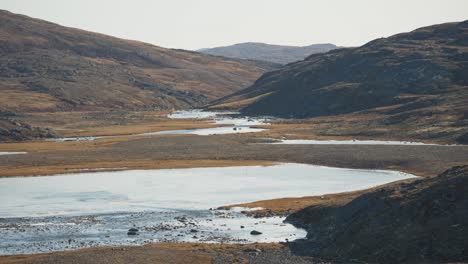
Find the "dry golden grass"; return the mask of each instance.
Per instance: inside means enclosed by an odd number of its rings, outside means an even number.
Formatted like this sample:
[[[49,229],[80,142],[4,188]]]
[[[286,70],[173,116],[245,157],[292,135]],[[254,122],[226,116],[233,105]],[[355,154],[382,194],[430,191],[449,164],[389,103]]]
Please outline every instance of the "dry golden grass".
[[[78,112],[59,112],[31,113],[21,118],[21,120],[34,126],[51,128],[56,131],[59,137],[105,136],[126,135],[160,131],[175,130],[195,128],[207,128],[219,126],[208,122],[203,122],[206,120],[176,119],[171,119],[167,118],[168,111],[146,112],[96,112],[92,111],[90,112],[84,111]]]
[[[45,111],[56,108],[60,103],[59,101],[50,95],[42,93],[24,90],[15,89],[12,86],[12,89],[1,89],[0,92],[1,93],[0,100],[0,106],[5,109],[9,109],[15,111]]]
[[[126,170],[138,170],[161,169],[190,168],[219,167],[242,166],[252,166],[259,165],[266,166],[275,164],[276,162],[256,160],[163,160],[141,159],[136,159],[132,160],[121,160],[102,162],[103,161],[89,162],[77,162],[68,164],[50,165],[37,165],[16,167],[14,166],[0,166],[0,177],[27,176],[38,176],[62,174],[72,173],[113,171]]]
[[[257,137],[277,138],[298,139],[335,140],[349,140],[353,139],[362,140],[385,140],[408,141],[415,141],[427,143],[449,144],[453,144],[453,138],[449,137],[443,137],[435,139],[420,138],[416,137],[418,134],[423,135],[422,131],[415,129],[411,132],[404,125],[400,126],[391,126],[393,125],[383,126],[374,124],[384,117],[375,113],[369,114],[351,114],[332,116],[303,119],[283,119],[272,121],[270,126],[260,126],[269,130],[256,134]],[[441,127],[431,128],[441,132]],[[450,128],[453,133],[457,128]]]
[[[230,208],[236,207],[255,208],[260,207],[263,209],[246,211],[242,212],[249,215],[257,215],[261,216],[274,215],[288,215],[310,206],[327,207],[336,207],[344,205],[361,195],[370,191],[382,188],[382,187],[387,186],[394,185],[395,183],[390,183],[364,190],[321,195],[317,196],[295,197],[275,199],[258,201],[247,203],[224,206],[223,208],[229,209]],[[397,183],[406,182],[410,182],[415,179],[408,179],[399,181]]]
[[[230,109],[237,110],[242,108],[257,101],[262,98],[267,96],[271,94],[272,93],[267,93],[254,97],[245,99],[237,100],[229,100],[228,102],[209,106],[208,109]]]
[[[262,209],[242,212],[248,215],[287,215],[310,206],[339,206],[347,203],[363,193],[363,191],[357,191],[355,192],[350,192],[334,194],[330,194],[318,196],[296,197],[284,198],[258,201],[247,203],[231,205],[222,207],[227,209],[235,207],[255,208],[260,207],[264,209]]]

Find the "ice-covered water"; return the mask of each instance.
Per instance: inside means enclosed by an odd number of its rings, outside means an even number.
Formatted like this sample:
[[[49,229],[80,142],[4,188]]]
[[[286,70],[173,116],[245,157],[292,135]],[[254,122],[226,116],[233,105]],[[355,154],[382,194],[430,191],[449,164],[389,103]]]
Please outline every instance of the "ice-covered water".
[[[90,136],[86,137],[72,137],[56,138],[46,139],[49,141],[59,142],[76,141],[93,141],[97,139],[104,138],[113,137],[111,136]]]
[[[242,126],[228,126],[224,127],[207,128],[199,129],[174,130],[154,132],[144,133],[139,135],[166,135],[187,134],[198,135],[202,136],[222,134],[248,133],[259,132],[263,131],[266,129],[248,127]]]
[[[176,111],[168,115],[169,118],[176,119],[209,119],[208,122],[221,125],[226,125],[228,126],[223,126],[211,128],[191,129],[174,130],[151,132],[130,135],[133,136],[164,135],[170,135],[187,134],[204,136],[209,135],[225,134],[248,133],[260,132],[266,130],[264,129],[250,127],[252,126],[267,125],[267,118],[231,117],[239,112],[207,112],[200,110],[189,110],[185,111]],[[49,141],[61,142],[72,141],[91,141],[103,138],[111,138],[116,136],[90,136],[88,137],[75,137],[57,138],[49,139]]]
[[[200,110],[189,110],[187,111],[177,111],[167,116],[170,118],[179,119],[187,118],[185,119],[204,119],[209,118],[208,122],[223,125],[230,125],[228,126],[216,127],[212,128],[192,129],[165,131],[145,133],[140,135],[157,135],[180,134],[208,135],[243,133],[263,132],[265,129],[250,127],[252,126],[267,125],[267,119],[263,118],[237,117],[231,117],[239,112],[207,112]]]
[[[268,144],[301,144],[324,145],[438,145],[439,144],[432,144],[419,142],[407,141],[393,141],[371,140],[319,140],[297,139],[288,139],[286,140],[282,140],[277,142],[267,143]],[[456,146],[454,145],[446,145],[449,146]]]
[[[289,163],[272,166],[250,166],[206,168],[147,170],[79,173],[51,176],[0,178],[0,217],[14,217],[60,215],[79,215],[84,214],[154,210],[175,209],[205,209],[230,204],[283,197],[316,195],[356,190],[410,177],[412,175],[391,171],[358,170]]]
[[[23,154],[27,154],[27,152],[0,152],[0,155],[16,155]]]
[[[168,115],[169,118],[176,119],[200,119],[213,118],[219,115],[229,115],[240,114],[237,112],[231,112],[225,111],[223,112],[205,111],[199,109],[195,109],[193,110],[184,110],[176,111]]]
[[[102,245],[116,245],[141,244],[160,241],[211,242],[275,242],[298,238],[305,236],[305,231],[283,223],[284,218],[279,217],[259,219],[244,216],[234,211],[208,210],[224,205],[260,200],[285,197],[295,197],[349,191],[371,187],[397,180],[413,177],[413,175],[392,171],[355,170],[298,164],[279,164],[274,166],[253,166],[132,171],[79,173],[70,175],[4,178],[0,179],[0,237],[0,254],[10,254],[44,252]],[[127,229],[136,226],[141,232],[136,236],[127,236]],[[250,236],[250,231],[255,229],[264,233],[259,236]]]

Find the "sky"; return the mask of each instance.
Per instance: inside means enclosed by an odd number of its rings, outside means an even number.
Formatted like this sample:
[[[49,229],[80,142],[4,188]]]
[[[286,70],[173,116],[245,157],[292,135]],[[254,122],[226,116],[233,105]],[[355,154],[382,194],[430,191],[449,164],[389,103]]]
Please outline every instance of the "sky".
[[[302,46],[318,43],[331,43],[341,46],[360,46],[374,39],[412,30],[424,26],[441,23],[468,20],[468,0],[130,0],[0,0],[0,9],[35,17],[64,25],[124,38],[142,41],[169,48],[177,48],[194,50],[245,42],[261,42],[273,44]]]

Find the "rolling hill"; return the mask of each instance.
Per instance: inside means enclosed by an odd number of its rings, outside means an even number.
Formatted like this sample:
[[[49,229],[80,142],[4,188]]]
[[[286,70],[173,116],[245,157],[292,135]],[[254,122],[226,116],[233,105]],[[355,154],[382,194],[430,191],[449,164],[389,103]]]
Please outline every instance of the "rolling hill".
[[[158,110],[195,107],[214,99],[227,95],[251,84],[263,73],[277,66],[269,63],[216,57],[189,51],[167,49],[136,41],[122,39],[62,26],[45,21],[11,13],[7,11],[0,11],[0,110],[17,112],[112,109],[153,109]]]
[[[292,46],[274,45],[262,43],[249,42],[247,43],[242,43],[228,46],[202,49],[198,50],[200,52],[213,55],[231,58],[248,59],[272,62],[274,63],[285,64],[301,60],[313,54],[324,53],[337,48],[334,44],[315,44],[307,46]]]
[[[342,115],[371,114],[375,116],[374,120],[367,120],[369,127],[387,128],[393,126],[400,126],[400,132],[405,133],[414,138],[433,138],[450,137],[459,142],[468,142],[468,134],[465,130],[468,126],[468,21],[457,23],[449,23],[421,28],[414,31],[372,41],[358,48],[337,49],[324,54],[313,55],[302,61],[290,64],[278,70],[266,73],[250,87],[215,102],[209,108],[225,109],[229,108],[240,109],[242,113],[250,115],[271,115],[290,118],[307,118]]]

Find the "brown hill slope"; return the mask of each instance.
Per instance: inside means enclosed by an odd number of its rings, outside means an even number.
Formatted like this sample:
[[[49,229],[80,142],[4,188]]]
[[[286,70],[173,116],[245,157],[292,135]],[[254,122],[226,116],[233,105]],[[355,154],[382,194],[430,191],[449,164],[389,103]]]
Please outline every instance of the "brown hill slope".
[[[263,73],[274,68],[273,64],[268,63],[221,58],[188,51],[167,49],[135,41],[120,39],[104,35],[66,27],[40,20],[0,10],[0,106],[5,111],[17,111],[21,112],[36,111],[116,109],[167,109],[198,106],[210,100],[227,95],[249,85]]]
[[[307,229],[308,233],[306,240],[293,244],[293,248],[296,253],[321,257],[329,260],[362,263],[451,263],[468,261],[468,197],[466,193],[468,189],[468,165],[450,169],[436,177],[432,177],[396,184],[391,184],[364,194],[342,206],[313,206],[309,207],[289,216],[287,220]]]
[[[281,64],[285,64],[301,60],[313,54],[328,52],[329,51],[338,48],[333,44],[315,44],[307,46],[291,46],[275,45],[260,43],[249,42],[247,43],[241,43],[233,45],[221,47],[202,49],[199,50],[199,52],[218,56],[222,56],[232,58],[249,59],[272,62]]]
[[[468,125],[468,21],[458,23],[450,23],[421,28],[414,31],[372,41],[361,47],[334,50],[324,54],[313,55],[302,61],[290,64],[278,70],[265,74],[250,87],[214,103],[214,108],[240,108],[243,113],[251,115],[272,115],[284,117],[305,118],[363,112],[380,114],[379,118],[373,126],[404,125],[414,132],[421,129],[438,130],[432,135],[420,135],[420,137],[440,137],[451,133],[463,139],[463,132]],[[414,125],[427,120],[424,124]]]

